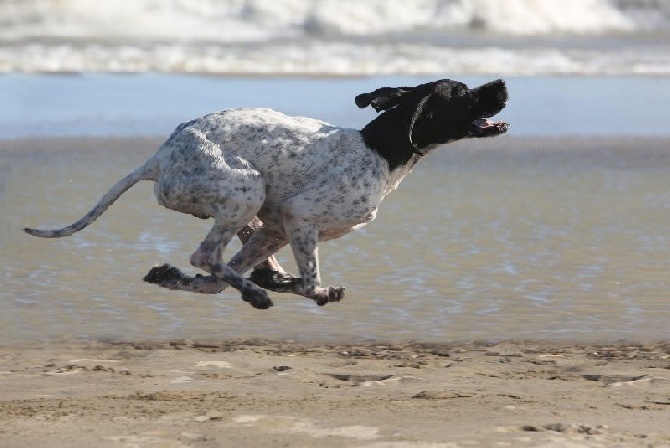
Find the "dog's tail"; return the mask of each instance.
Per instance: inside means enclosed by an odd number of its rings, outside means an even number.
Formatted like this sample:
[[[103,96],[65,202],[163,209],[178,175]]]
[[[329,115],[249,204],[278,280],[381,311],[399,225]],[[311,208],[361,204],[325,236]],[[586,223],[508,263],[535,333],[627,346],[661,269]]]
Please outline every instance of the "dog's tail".
[[[104,213],[111,204],[117,200],[120,196],[137,183],[142,180],[156,180],[158,171],[158,162],[153,158],[135,170],[116,183],[87,214],[77,221],[70,225],[60,229],[50,230],[42,230],[30,228],[24,228],[25,232],[34,236],[48,238],[58,238],[71,235],[83,229],[89,225]]]

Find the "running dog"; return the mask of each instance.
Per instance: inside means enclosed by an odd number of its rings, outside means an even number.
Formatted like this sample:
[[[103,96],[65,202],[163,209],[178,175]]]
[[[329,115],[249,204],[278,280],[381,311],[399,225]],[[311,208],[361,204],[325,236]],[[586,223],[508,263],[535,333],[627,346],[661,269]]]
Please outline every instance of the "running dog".
[[[360,130],[338,127],[315,119],[288,116],[270,109],[233,109],[211,114],[179,125],[153,157],[113,186],[90,212],[72,225],[56,230],[24,229],[31,235],[49,238],[68,236],[87,227],[127,190],[141,180],[152,180],[158,203],[169,209],[213,220],[213,226],[204,240],[190,258],[190,264],[210,274],[190,277],[170,265],[154,267],[144,280],[168,288],[216,295],[229,285],[240,291],[243,300],[260,310],[273,306],[265,289],[294,293],[312,299],[319,305],[339,301],[344,297],[344,288],[321,286],[317,246],[318,242],[337,238],[373,220],[381,202],[402,180],[419,160],[441,145],[465,138],[491,137],[508,132],[509,124],[487,120],[506,107],[508,96],[504,80],[496,80],[472,89],[460,82],[444,79],[411,87],[384,87],[355,97],[355,104],[361,108],[370,106],[382,113]],[[286,273],[273,256],[286,244],[290,245],[299,269],[299,278]],[[222,261],[223,250],[236,234],[244,242],[241,249],[227,264]],[[242,275],[253,268],[250,279]]]

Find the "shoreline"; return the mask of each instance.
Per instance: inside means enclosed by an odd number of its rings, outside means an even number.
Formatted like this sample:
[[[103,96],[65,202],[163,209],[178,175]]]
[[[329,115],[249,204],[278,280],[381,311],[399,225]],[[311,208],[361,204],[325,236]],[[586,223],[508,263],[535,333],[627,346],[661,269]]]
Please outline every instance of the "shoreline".
[[[481,339],[465,338],[442,341],[436,339],[402,338],[373,338],[336,336],[319,338],[303,337],[270,337],[264,336],[227,337],[206,336],[202,337],[174,337],[165,339],[108,337],[86,339],[78,338],[57,337],[50,341],[42,340],[4,342],[0,340],[0,350],[113,350],[178,350],[189,349],[219,351],[229,351],[240,347],[244,348],[260,346],[269,347],[293,347],[298,350],[345,350],[352,347],[360,347],[370,351],[380,347],[394,347],[398,349],[420,352],[441,351],[459,349],[481,351],[496,346],[539,347],[548,350],[569,350],[577,347],[594,351],[611,351],[652,350],[659,347],[667,351],[670,362],[670,338],[624,338],[610,339],[584,336],[580,337],[560,338],[499,338]]]

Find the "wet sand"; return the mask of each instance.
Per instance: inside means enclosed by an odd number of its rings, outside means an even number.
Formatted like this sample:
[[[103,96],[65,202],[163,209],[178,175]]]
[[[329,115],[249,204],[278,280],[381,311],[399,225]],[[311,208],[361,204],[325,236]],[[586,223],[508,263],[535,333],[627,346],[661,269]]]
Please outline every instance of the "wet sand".
[[[113,342],[0,350],[0,446],[43,447],[47,446],[96,447],[217,447],[221,446],[388,447],[553,446],[559,447],[670,446],[670,343],[592,345],[515,342],[492,344],[306,344],[293,341],[251,340],[175,340],[162,343]]]

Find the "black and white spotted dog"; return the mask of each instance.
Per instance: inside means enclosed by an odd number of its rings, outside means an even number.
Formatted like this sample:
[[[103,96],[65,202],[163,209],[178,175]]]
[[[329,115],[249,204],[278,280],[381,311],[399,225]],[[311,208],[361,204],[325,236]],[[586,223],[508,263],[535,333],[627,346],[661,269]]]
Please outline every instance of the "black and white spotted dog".
[[[141,180],[155,180],[155,194],[159,203],[173,210],[215,220],[213,227],[190,259],[190,263],[211,275],[190,277],[168,264],[151,269],[144,280],[167,288],[214,294],[232,284],[253,307],[264,309],[273,305],[264,289],[298,294],[312,299],[319,305],[343,299],[343,287],[321,287],[316,243],[339,237],[373,220],[383,198],[394,189],[420,159],[439,145],[465,138],[494,136],[507,132],[508,123],[487,121],[505,107],[508,97],[504,81],[496,80],[473,89],[460,82],[445,79],[413,87],[381,88],[354,98],[358,107],[372,106],[380,115],[361,130],[341,128],[314,119],[288,116],[269,109],[234,109],[211,114],[180,125],[150,159],[111,188],[91,211],[77,222],[58,230],[24,229],[31,235],[52,238],[71,235],[89,225],[128,189]],[[290,244],[300,272],[299,279],[282,270],[273,255],[286,244]],[[236,234],[244,246],[227,264],[222,261],[222,251]],[[252,276],[247,280],[242,274],[253,268]]]

